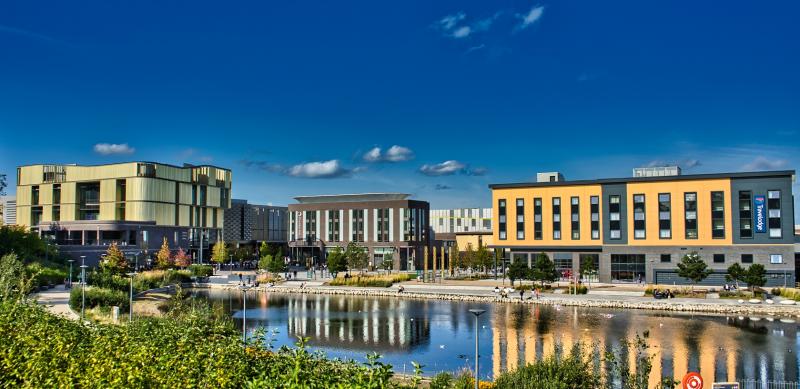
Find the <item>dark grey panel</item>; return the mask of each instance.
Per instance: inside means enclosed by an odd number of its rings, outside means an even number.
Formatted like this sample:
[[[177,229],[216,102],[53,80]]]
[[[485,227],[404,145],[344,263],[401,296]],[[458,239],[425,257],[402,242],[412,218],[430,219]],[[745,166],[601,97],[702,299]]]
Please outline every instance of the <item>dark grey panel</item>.
[[[792,183],[790,177],[774,177],[772,178],[739,178],[731,180],[731,198],[728,204],[731,208],[733,235],[733,242],[739,244],[791,244],[794,240],[794,209],[792,193]],[[755,232],[755,221],[753,221],[753,238],[740,238],[739,226],[740,226],[738,196],[740,191],[752,191],[752,196],[761,195],[766,197],[769,190],[781,190],[781,211],[782,239],[770,238],[768,232],[760,233]],[[753,209],[753,217],[756,215]]]
[[[627,184],[604,184],[602,187],[602,204],[601,206],[602,214],[603,244],[627,244]],[[610,224],[609,213],[609,197],[612,195],[620,195],[620,227],[621,235],[620,239],[616,240],[609,239],[610,235],[609,222]]]

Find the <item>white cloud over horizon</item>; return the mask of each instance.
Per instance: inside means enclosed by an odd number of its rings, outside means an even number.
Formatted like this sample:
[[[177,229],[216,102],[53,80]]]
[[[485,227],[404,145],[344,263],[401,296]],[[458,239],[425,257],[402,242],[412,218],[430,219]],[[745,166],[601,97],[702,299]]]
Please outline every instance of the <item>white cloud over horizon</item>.
[[[536,5],[530,9],[527,13],[521,14],[517,14],[514,16],[520,19],[520,23],[515,27],[515,30],[518,31],[525,29],[537,22],[543,15],[544,10],[544,6]]]
[[[135,153],[135,148],[131,147],[126,143],[121,144],[103,143],[98,143],[93,146],[94,152],[101,155],[129,155]]]
[[[406,147],[397,145],[393,145],[384,152],[380,147],[376,146],[363,155],[362,159],[367,162],[373,163],[378,162],[402,162],[410,160],[414,158],[414,152],[410,149]]]

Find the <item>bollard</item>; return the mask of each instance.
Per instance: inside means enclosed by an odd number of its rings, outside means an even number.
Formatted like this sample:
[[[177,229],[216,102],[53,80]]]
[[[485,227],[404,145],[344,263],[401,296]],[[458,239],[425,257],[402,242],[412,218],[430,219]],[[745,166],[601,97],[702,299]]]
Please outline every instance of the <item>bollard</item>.
[[[118,323],[119,321],[119,314],[120,308],[117,306],[113,306],[111,308],[113,309],[111,310],[112,316],[112,320],[114,323]]]

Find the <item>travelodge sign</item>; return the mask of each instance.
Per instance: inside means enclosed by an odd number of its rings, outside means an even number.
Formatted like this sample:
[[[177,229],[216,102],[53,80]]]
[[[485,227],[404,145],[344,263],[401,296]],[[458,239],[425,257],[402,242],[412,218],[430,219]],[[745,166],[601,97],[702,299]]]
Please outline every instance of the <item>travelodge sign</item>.
[[[755,195],[754,198],[755,224],[755,231],[758,233],[765,233],[767,230],[767,222],[765,200],[765,195]]]

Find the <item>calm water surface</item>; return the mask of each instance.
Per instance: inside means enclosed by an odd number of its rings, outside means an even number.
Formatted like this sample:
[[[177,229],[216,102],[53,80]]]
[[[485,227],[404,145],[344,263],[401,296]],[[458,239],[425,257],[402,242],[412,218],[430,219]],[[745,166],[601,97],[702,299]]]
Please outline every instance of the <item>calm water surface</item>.
[[[649,330],[649,343],[657,354],[653,364],[653,385],[661,374],[679,379],[688,371],[699,371],[706,382],[747,379],[797,381],[800,362],[798,358],[798,324],[786,318],[697,315],[641,310],[618,310],[509,304],[489,304],[409,299],[314,295],[299,295],[259,292],[248,292],[246,328],[249,332],[261,327],[275,333],[273,343],[277,347],[294,344],[299,336],[308,337],[310,347],[325,352],[328,356],[364,361],[366,353],[377,352],[398,371],[412,372],[411,361],[423,364],[426,375],[441,371],[455,371],[474,364],[475,319],[467,309],[478,308],[487,310],[479,319],[478,332],[481,351],[481,376],[491,377],[526,362],[531,362],[553,353],[557,343],[566,348],[579,341],[606,347],[619,345],[619,340]],[[241,291],[195,290],[193,294],[223,307],[234,318],[238,329],[242,326],[242,295]]]

